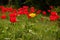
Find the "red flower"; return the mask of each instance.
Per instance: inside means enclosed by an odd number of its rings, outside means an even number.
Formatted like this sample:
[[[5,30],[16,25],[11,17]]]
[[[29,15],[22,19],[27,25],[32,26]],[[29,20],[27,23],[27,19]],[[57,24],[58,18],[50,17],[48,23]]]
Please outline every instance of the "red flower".
[[[55,7],[51,6],[49,7],[52,9]]]
[[[25,10],[23,11],[25,15],[26,13],[26,16],[29,12]]]
[[[46,11],[43,11],[42,14],[45,15],[46,15]]]
[[[57,16],[57,12],[53,11],[55,12],[51,12],[51,15],[55,16],[56,14]]]
[[[23,9],[23,14],[28,14],[28,12],[29,14],[28,9]]]
[[[55,21],[55,18],[52,16],[50,16],[50,21]]]
[[[52,11],[50,10],[46,10],[50,13]]]
[[[23,12],[23,8],[19,8],[17,13],[19,14],[17,15],[21,15],[25,12]]]
[[[4,14],[2,14],[1,18],[4,19],[6,19],[6,15]]]
[[[58,15],[50,15],[50,20],[52,21],[54,21],[60,18],[59,17]]]
[[[9,10],[7,11],[12,12],[13,10],[13,8],[11,7],[7,9]]]
[[[54,21],[57,20],[56,16],[50,16],[50,21]]]
[[[23,8],[19,8],[18,11],[24,10],[23,9]]]
[[[27,16],[29,20],[31,18],[31,15],[30,17],[28,13]]]
[[[18,15],[22,15],[23,13],[22,9],[21,11],[18,12]]]
[[[2,13],[3,13],[7,12],[7,8],[3,7],[2,9]]]
[[[16,19],[17,13],[14,12],[14,13],[9,14],[10,18],[10,22],[14,23],[15,21],[16,23]]]
[[[15,21],[16,23],[16,17],[10,17],[10,22],[14,23]]]
[[[12,13],[8,15],[11,17],[16,17],[18,15],[16,13]]]
[[[35,13],[40,14],[41,10],[37,10],[37,12]]]
[[[4,6],[0,6],[1,9],[5,7]]]
[[[23,9],[28,9],[30,7],[26,6],[23,6]]]
[[[30,8],[30,13],[31,13],[35,12],[35,8],[33,7]]]
[[[58,19],[59,17],[57,14],[57,12],[51,12],[50,19],[52,21],[54,21]]]
[[[15,9],[13,9],[13,13],[17,13],[17,10]]]

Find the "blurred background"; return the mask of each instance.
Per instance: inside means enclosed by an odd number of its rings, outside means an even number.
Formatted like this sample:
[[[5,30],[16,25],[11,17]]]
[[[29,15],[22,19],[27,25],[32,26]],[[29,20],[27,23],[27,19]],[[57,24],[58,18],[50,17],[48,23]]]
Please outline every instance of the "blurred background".
[[[33,6],[39,9],[45,10],[49,9],[49,5],[50,7],[51,5],[56,7],[59,6],[60,6],[60,2],[59,4],[60,0],[0,0],[0,5],[6,5],[4,6],[8,5],[12,5],[17,8],[18,8],[24,5]]]
[[[11,39],[11,40],[60,40],[60,15],[59,14],[60,14],[60,0],[0,0],[0,6],[4,6],[2,7],[3,10],[1,10],[1,8],[0,8],[0,40],[5,40],[6,39],[6,40],[10,40]],[[6,10],[4,9],[6,5],[6,8],[9,8],[9,11],[10,9],[14,9],[15,10],[14,12],[17,11],[14,8],[19,9],[21,7],[26,5],[26,6],[32,7],[33,6],[34,8],[36,8],[36,9],[41,9],[43,13],[43,11],[48,11],[48,10],[51,10],[51,11],[54,10],[54,13],[53,14],[55,13],[55,11],[58,13],[59,16],[59,19],[56,21],[53,22],[53,21],[50,21],[49,17],[50,15],[47,16],[47,15],[45,16],[45,15],[39,14],[38,16],[34,17],[34,18],[28,19],[26,15],[21,15],[16,18],[18,19],[18,22],[15,23],[13,24],[13,23],[10,23],[10,21],[9,21],[9,16],[8,16],[9,12],[6,12],[6,15],[2,15],[2,12],[5,12]],[[4,20],[1,17],[3,17],[3,18],[7,16],[7,19],[6,20]],[[52,9],[52,10],[50,9],[50,6],[53,6],[54,7],[54,9]],[[13,17],[16,14],[14,13]],[[51,14],[47,12],[47,14]],[[55,16],[53,18],[57,18]],[[12,6],[12,8],[10,8]],[[34,15],[35,13],[33,13]],[[56,20],[54,19],[54,20]],[[11,38],[9,39],[9,38]],[[39,11],[38,11],[39,12]],[[13,13],[13,12],[12,12]],[[45,12],[44,12],[45,13]],[[5,14],[5,13],[4,13]]]

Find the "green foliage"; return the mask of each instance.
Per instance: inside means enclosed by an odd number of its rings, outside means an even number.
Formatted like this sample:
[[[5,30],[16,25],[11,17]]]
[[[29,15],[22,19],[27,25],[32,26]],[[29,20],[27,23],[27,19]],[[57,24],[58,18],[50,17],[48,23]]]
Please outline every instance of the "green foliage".
[[[27,15],[22,15],[16,18],[19,20],[19,21],[13,24],[14,23],[10,23],[10,21],[6,19],[7,20],[4,20],[0,19],[0,40],[56,40],[57,39],[58,40],[57,35],[56,33],[60,30],[59,29],[57,25],[57,22],[50,22],[47,17],[45,17],[41,15],[38,16],[34,18],[29,19],[25,16]],[[41,18],[43,18],[41,17],[46,18],[42,20]]]
[[[60,8],[58,7],[56,8],[55,8],[58,13],[60,13]]]

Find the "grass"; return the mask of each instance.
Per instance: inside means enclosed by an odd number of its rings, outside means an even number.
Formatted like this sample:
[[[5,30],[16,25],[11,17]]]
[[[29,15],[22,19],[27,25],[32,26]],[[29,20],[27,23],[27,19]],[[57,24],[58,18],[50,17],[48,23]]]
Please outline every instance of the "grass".
[[[60,28],[59,29],[56,21],[54,22],[49,21],[48,18],[49,17],[45,17],[41,16],[42,15],[37,16],[34,18],[29,19],[24,15],[22,15],[16,18],[19,20],[19,21],[13,24],[14,23],[9,23],[11,22],[7,19],[3,20],[4,19],[0,19],[0,40],[60,40],[59,38],[60,31],[59,30]],[[43,19],[41,19],[41,17],[45,18]],[[59,32],[58,32],[58,31],[59,31]]]

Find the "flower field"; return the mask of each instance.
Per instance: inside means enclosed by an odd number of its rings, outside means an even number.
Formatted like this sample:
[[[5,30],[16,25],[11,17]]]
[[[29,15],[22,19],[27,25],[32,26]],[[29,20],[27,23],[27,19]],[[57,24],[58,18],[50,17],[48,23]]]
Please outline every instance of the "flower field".
[[[59,19],[60,21],[60,15],[58,15],[58,12],[54,10],[52,9],[54,9],[53,6],[50,6],[51,10],[50,9],[46,11],[48,11],[48,12],[40,10],[41,9],[37,9],[33,7],[24,6],[20,8],[16,9],[11,7],[8,7],[0,6],[0,40],[60,40],[60,24],[59,26],[60,22]],[[48,14],[47,15],[47,13],[48,13]],[[47,16],[48,15],[50,16]]]

